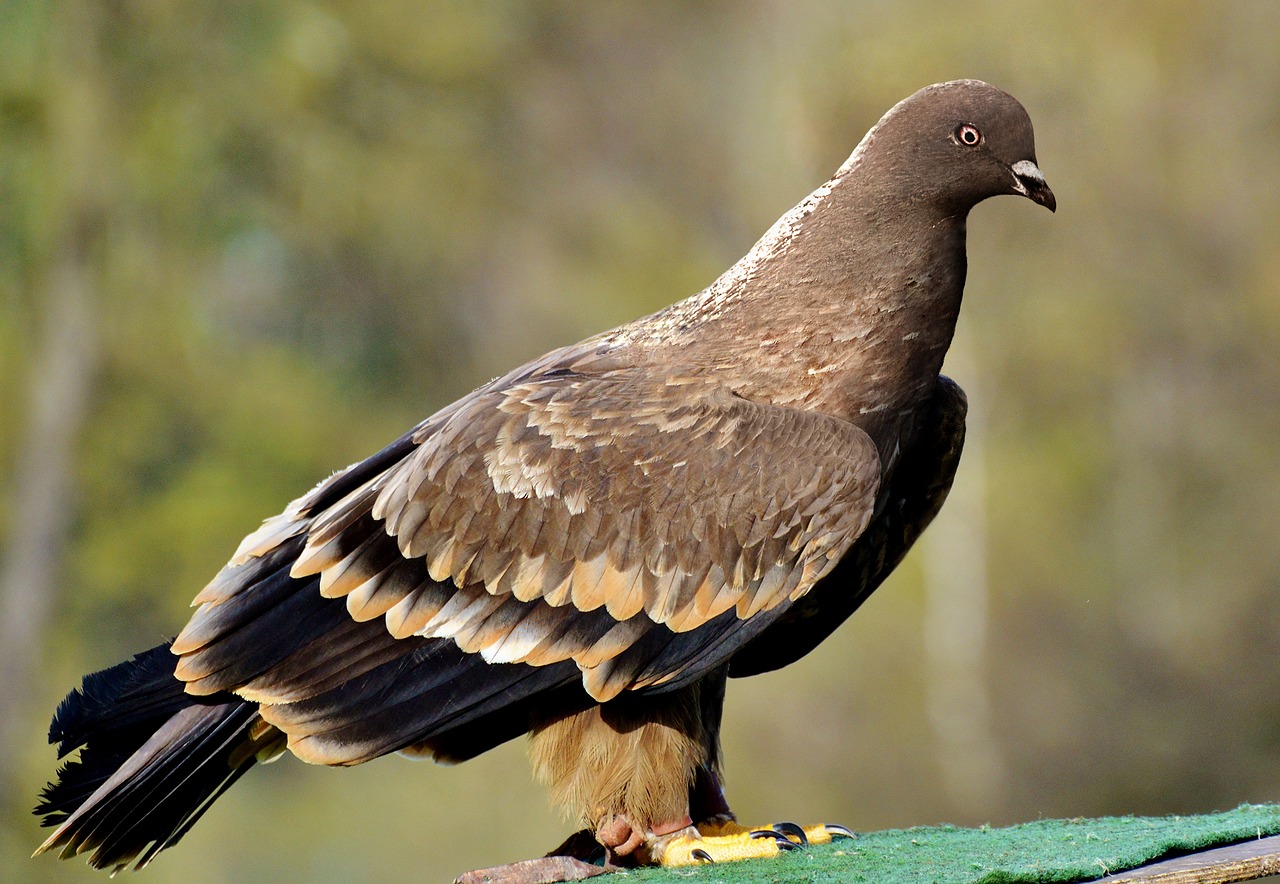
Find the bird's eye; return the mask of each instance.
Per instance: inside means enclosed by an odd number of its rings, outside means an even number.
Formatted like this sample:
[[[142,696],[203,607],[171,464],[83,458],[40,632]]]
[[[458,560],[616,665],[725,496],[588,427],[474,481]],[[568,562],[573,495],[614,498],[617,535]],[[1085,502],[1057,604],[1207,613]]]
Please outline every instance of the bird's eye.
[[[959,144],[967,146],[975,146],[982,142],[982,133],[975,125],[965,123],[957,127],[953,136],[955,141]]]

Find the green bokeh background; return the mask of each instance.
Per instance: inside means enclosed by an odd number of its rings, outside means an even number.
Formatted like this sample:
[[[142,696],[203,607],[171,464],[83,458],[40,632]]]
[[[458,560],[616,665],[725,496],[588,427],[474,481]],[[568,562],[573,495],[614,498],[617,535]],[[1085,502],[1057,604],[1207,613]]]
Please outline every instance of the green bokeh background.
[[[694,2],[223,2],[3,0],[0,4],[0,836],[0,879],[16,882],[90,880],[83,864],[25,859],[42,835],[28,811],[54,763],[43,736],[51,708],[78,678],[176,632],[190,599],[253,526],[330,472],[369,454],[438,407],[518,362],[692,294],[740,256],[776,217],[828,177],[885,109],[923,84],[956,77],[984,78],[1019,96],[1035,120],[1041,165],[1061,202],[1055,217],[1015,199],[992,200],[971,215],[968,300],[948,369],[971,394],[974,426],[954,497],[920,548],[848,626],[797,666],[731,685],[724,735],[730,796],[743,819],[834,820],[862,830],[942,822],[999,825],[1044,817],[1188,813],[1280,799],[1280,529],[1280,4],[1268,2]],[[570,830],[531,781],[519,742],[452,770],[391,757],[354,770],[321,770],[288,759],[248,776],[146,874],[150,882],[428,881],[545,851]]]

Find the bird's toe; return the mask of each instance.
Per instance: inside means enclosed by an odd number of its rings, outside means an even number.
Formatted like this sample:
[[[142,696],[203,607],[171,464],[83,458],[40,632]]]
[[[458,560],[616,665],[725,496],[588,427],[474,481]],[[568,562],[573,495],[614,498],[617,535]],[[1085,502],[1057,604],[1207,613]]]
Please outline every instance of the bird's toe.
[[[854,837],[854,833],[846,827],[834,824],[820,824],[803,826],[790,822],[780,822],[761,827],[745,827],[731,821],[718,820],[712,823],[699,824],[696,831],[682,832],[665,844],[658,859],[663,866],[683,866],[777,856],[784,852],[804,849],[813,844],[822,844],[841,837]]]

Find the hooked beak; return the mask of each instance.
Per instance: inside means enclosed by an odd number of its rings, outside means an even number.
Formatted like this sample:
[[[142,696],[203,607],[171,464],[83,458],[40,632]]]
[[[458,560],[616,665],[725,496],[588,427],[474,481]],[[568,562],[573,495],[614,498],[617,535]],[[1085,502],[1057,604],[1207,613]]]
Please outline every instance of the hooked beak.
[[[1056,198],[1047,184],[1043,174],[1033,161],[1022,160],[1015,163],[1010,167],[1014,177],[1014,191],[1030,199],[1034,202],[1044,206],[1052,212],[1056,212]]]

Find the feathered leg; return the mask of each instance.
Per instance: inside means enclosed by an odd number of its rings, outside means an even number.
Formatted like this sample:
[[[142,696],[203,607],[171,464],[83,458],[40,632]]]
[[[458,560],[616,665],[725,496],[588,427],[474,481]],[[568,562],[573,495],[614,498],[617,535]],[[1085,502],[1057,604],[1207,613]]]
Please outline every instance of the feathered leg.
[[[725,673],[720,672],[688,687],[658,695],[623,698],[537,727],[531,735],[530,752],[536,777],[550,787],[553,800],[587,825],[613,858],[628,857],[637,862],[656,861],[655,850],[671,836],[692,826],[690,798],[700,775],[715,779],[718,756],[717,739]]]
[[[532,732],[531,753],[536,777],[550,787],[554,801],[581,819],[588,828],[571,838],[558,851],[587,859],[586,843],[592,834],[611,863],[675,865],[773,856],[782,851],[852,833],[842,827],[822,825],[804,827],[783,823],[752,829],[738,825],[721,790],[719,733],[725,686],[725,670],[719,670],[693,685],[663,694],[624,698],[546,723]]]

